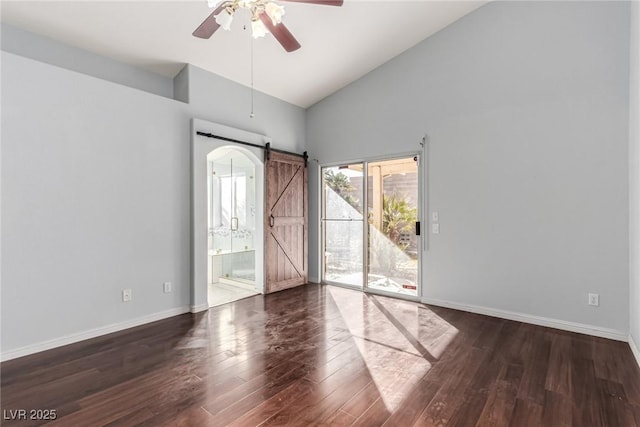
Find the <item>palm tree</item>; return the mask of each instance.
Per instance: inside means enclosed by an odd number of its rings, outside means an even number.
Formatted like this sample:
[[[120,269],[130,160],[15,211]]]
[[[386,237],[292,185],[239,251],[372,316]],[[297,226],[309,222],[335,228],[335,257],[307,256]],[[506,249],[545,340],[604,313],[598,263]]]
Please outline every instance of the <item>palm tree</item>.
[[[395,195],[388,197],[383,195],[383,233],[393,242],[404,250],[408,244],[405,243],[401,244],[400,239],[402,233],[411,231],[417,220],[417,208],[411,206],[406,198],[399,198]]]
[[[357,209],[360,201],[351,194],[347,194],[355,189],[354,188],[348,176],[341,172],[335,174],[333,170],[327,170],[325,173],[324,178],[326,185],[353,207]]]

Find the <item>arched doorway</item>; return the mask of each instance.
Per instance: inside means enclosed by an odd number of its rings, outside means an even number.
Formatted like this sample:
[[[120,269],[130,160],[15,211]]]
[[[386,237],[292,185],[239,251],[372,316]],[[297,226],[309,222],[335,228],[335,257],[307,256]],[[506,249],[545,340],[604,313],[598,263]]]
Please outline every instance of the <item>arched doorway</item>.
[[[253,248],[239,240],[234,241],[236,248],[253,250],[254,288],[256,292],[264,293],[264,167],[263,159],[264,155],[262,148],[245,146],[220,139],[198,136],[196,130],[252,143],[258,145],[263,145],[271,141],[265,136],[198,119],[192,119],[192,225],[191,229],[192,239],[191,312],[200,312],[209,308],[209,285],[213,278],[210,274],[212,256],[216,255],[217,249],[221,249],[219,256],[224,254],[225,248],[221,246],[215,247],[209,237],[211,232],[215,234],[215,221],[211,223],[209,203],[211,197],[211,160],[218,158],[242,155],[242,160],[237,160],[236,165],[242,163],[246,166],[253,164],[253,180],[255,187],[255,229],[251,231]],[[249,272],[238,267],[235,273],[228,272],[232,281],[232,275],[241,276]],[[238,216],[238,228],[242,225]],[[222,278],[228,273],[223,271]],[[222,263],[221,258],[215,262]],[[237,227],[234,220],[233,228]],[[236,238],[241,233],[236,233]],[[231,227],[229,222],[229,233]]]

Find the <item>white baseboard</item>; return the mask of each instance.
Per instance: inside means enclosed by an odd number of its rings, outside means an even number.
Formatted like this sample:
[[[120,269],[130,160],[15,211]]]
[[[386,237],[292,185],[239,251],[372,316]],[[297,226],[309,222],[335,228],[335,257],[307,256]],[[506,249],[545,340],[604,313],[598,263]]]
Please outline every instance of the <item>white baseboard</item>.
[[[640,350],[638,347],[631,334],[629,334],[628,341],[633,354],[639,367],[640,367]]]
[[[449,301],[423,297],[421,301],[426,304],[444,307],[495,317],[511,320],[568,331],[573,332],[627,342],[629,338],[628,333],[616,330],[578,323],[520,313],[497,309],[479,306],[457,303]]]
[[[315,277],[310,277],[312,276],[308,277],[308,282],[315,283],[320,283],[320,279]]]
[[[209,305],[207,304],[202,304],[198,305],[191,305],[190,308],[190,312],[192,313],[196,313],[208,310],[209,309]]]
[[[0,360],[5,361],[51,349],[93,338],[160,320],[189,312],[189,307],[185,306],[164,311],[140,317],[123,322],[96,328],[78,333],[67,335],[63,337],[45,341],[38,343],[7,351],[1,353]]]

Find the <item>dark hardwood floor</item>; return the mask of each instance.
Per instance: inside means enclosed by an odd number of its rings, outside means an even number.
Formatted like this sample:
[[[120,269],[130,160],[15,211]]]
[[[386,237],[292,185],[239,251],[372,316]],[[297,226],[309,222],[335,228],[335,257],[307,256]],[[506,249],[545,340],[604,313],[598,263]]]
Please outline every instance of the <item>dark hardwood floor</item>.
[[[334,287],[310,285],[267,296],[256,296],[194,315],[188,314],[1,364],[3,425],[37,425],[43,421],[9,419],[19,410],[56,410],[57,419],[51,425],[78,426],[214,426],[337,425],[388,426],[435,425],[470,426],[640,426],[640,370],[634,360],[628,344],[452,310],[370,295]]]

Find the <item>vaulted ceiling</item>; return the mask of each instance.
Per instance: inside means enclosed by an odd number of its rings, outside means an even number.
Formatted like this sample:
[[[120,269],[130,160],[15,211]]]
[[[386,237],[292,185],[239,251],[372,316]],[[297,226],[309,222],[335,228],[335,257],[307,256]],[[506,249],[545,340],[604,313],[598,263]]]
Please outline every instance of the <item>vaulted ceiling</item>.
[[[482,5],[485,1],[371,1],[345,0],[343,7],[335,7],[282,2],[286,11],[283,21],[303,46],[293,53],[286,53],[271,35],[252,41],[250,30],[248,13],[238,13],[231,31],[218,30],[208,41],[192,37],[192,32],[211,12],[205,0],[191,1],[11,1],[3,0],[1,22],[80,48],[169,77],[175,76],[186,62],[248,86],[251,80],[251,43],[254,51],[254,84],[256,89],[301,107],[307,107],[348,84]]]

